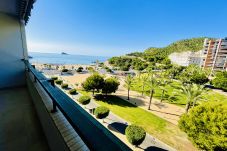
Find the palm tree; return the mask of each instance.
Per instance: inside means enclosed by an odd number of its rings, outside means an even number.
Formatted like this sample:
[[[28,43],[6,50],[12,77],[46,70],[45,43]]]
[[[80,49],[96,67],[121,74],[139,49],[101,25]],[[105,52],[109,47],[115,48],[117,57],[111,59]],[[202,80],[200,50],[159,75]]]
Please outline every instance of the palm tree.
[[[171,81],[167,79],[163,78],[161,78],[159,82],[159,87],[162,91],[160,103],[161,102],[163,101],[165,92],[167,92],[166,86],[171,83]]]
[[[186,96],[186,101],[187,101],[185,109],[185,111],[187,114],[192,105],[192,107],[194,107],[197,101],[201,100],[202,98],[202,96],[205,92],[206,94],[206,88],[205,90],[204,86],[195,84],[185,84],[181,86],[180,89],[182,93],[181,95],[184,96]]]
[[[150,89],[150,96],[148,110],[150,110],[150,108],[153,96],[155,92],[155,88],[157,87],[158,83],[156,79],[156,78],[153,73],[150,73],[149,76],[148,82],[147,82]]]
[[[148,75],[146,74],[144,74],[140,76],[139,81],[140,83],[141,81],[142,87],[142,97],[144,94],[144,90],[148,80]]]
[[[125,84],[127,88],[128,92],[128,96],[127,100],[131,99],[129,97],[129,93],[133,83],[133,77],[131,75],[127,75],[125,80]]]

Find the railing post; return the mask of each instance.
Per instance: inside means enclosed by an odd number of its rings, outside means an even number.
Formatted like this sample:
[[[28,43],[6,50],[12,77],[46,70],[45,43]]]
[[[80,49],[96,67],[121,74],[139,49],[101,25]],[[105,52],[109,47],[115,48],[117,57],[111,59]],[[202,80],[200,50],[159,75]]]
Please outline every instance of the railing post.
[[[55,86],[55,84],[53,79],[49,79],[46,81],[50,82],[50,83],[54,88]]]
[[[57,105],[56,107],[56,102],[53,100],[52,99],[53,109],[52,108],[51,113],[53,113],[57,112],[57,107],[56,109]],[[50,83],[54,88],[55,86],[55,84],[53,79],[49,79],[46,81],[50,82]]]
[[[35,69],[35,65],[31,65],[34,69]]]
[[[54,100],[52,100],[53,108],[51,111],[51,113],[53,113],[57,112],[57,108],[56,103]]]

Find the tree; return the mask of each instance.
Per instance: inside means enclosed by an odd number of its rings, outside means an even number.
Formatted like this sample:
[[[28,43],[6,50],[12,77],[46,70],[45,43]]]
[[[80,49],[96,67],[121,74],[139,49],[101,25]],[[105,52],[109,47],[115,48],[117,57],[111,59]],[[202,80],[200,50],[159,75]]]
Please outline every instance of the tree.
[[[125,80],[125,84],[127,88],[128,92],[128,96],[127,100],[131,99],[129,98],[129,94],[131,87],[132,87],[134,78],[130,75],[127,75],[126,79]]]
[[[96,90],[98,91],[103,88],[104,82],[104,78],[100,75],[96,73],[87,78],[85,82],[83,83],[82,84],[83,88],[87,91],[92,91],[94,96],[95,89]]]
[[[174,79],[178,78],[178,77],[184,69],[186,67],[175,65],[173,65],[172,68],[171,68],[167,70],[167,74],[169,75],[169,78]]]
[[[171,81],[167,79],[163,78],[162,77],[159,81],[159,87],[162,91],[160,103],[161,102],[163,101],[165,92],[167,92],[166,87],[167,85],[171,83]]]
[[[183,84],[180,88],[180,89],[182,93],[179,95],[186,96],[186,104],[185,111],[187,114],[190,108],[195,106],[196,102],[202,99],[202,96],[205,92],[206,94],[206,88],[205,90],[204,86],[195,84]]]
[[[188,136],[198,148],[202,150],[213,151],[222,151],[227,150],[227,126],[226,128],[227,122],[227,105],[221,102],[206,102],[190,110],[188,114],[183,114],[180,119],[178,124],[181,130],[182,130],[187,133]]]
[[[180,76],[182,78],[180,78],[182,82],[187,83],[193,83],[202,85],[203,84],[207,83],[209,81],[207,73],[205,70],[196,65],[189,65],[182,73]]]
[[[142,90],[142,97],[144,94],[144,90],[148,80],[148,75],[146,74],[142,74],[144,75],[140,75],[139,80],[140,84],[141,82]]]
[[[118,88],[119,84],[120,85],[119,81],[115,78],[107,78],[106,80],[105,78],[103,89],[102,87],[102,92],[106,94],[107,95],[109,93],[113,93],[114,92],[115,93]]]
[[[148,86],[150,89],[150,96],[148,110],[150,110],[152,99],[155,92],[155,88],[158,86],[158,82],[157,82],[156,78],[152,72],[150,74],[149,72]]]

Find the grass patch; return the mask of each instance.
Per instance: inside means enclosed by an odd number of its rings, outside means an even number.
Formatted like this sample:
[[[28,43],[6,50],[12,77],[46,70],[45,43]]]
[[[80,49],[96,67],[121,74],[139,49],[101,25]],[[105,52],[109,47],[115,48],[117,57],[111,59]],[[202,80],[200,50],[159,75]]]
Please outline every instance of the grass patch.
[[[110,110],[123,118],[128,121],[129,121],[134,124],[142,126],[147,130],[149,130],[149,129],[153,131],[161,132],[165,131],[166,124],[167,122],[163,119],[159,118],[159,117],[133,105],[134,104],[129,103],[126,101],[121,99],[121,98],[114,96],[108,96],[107,98],[100,100],[95,101],[100,105],[108,107]]]
[[[177,81],[173,81],[172,83],[165,86],[166,91],[164,97],[164,101],[162,102],[165,102],[177,105],[183,107],[185,106],[186,102],[186,98],[183,96],[181,96],[177,95],[181,93],[181,91],[176,88],[181,86],[181,83]],[[227,96],[220,94],[211,90],[209,90],[207,94],[204,94],[202,101],[225,101],[227,104]],[[136,91],[141,93],[142,92],[141,88],[141,84],[137,81],[139,80],[134,80],[136,81],[133,85],[132,90]],[[160,88],[156,88],[155,91],[154,98],[161,99],[162,91]],[[145,87],[145,93],[148,97],[149,95],[149,89],[146,85]]]
[[[116,96],[109,96],[106,98],[104,98],[100,100],[96,100],[96,101],[99,105],[104,106],[110,109],[110,111],[129,122],[140,126],[144,128],[146,132],[159,139],[169,145],[177,149],[178,150],[196,150],[193,146],[192,144],[187,138],[186,134],[180,130],[177,126],[157,116],[128,102]],[[80,93],[84,95],[91,95],[91,93],[79,90]]]

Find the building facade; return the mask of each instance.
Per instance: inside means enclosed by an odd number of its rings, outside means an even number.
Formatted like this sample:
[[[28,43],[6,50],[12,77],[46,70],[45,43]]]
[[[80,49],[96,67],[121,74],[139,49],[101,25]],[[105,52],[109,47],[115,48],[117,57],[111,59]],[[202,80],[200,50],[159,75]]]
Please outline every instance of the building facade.
[[[171,53],[173,54],[169,55],[169,59],[170,59],[172,63],[183,66],[189,66],[190,64],[194,64],[200,66],[201,62],[201,51],[195,52],[189,51],[185,51],[187,52],[175,53]]]
[[[205,39],[204,42],[204,48],[203,48],[201,56],[202,60],[201,67],[205,68],[209,68],[213,71],[218,70],[226,70],[227,64],[227,38],[223,39],[219,39],[213,40]]]

